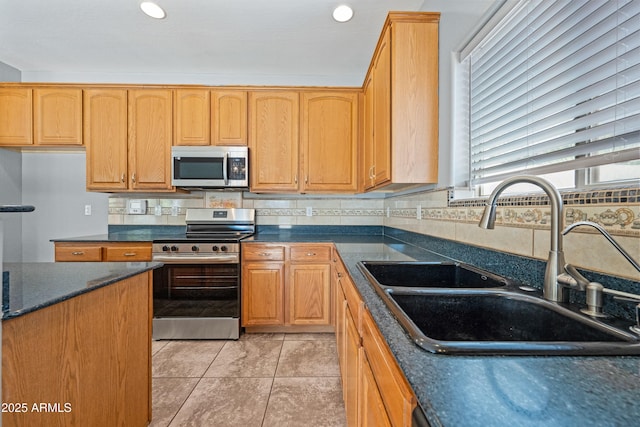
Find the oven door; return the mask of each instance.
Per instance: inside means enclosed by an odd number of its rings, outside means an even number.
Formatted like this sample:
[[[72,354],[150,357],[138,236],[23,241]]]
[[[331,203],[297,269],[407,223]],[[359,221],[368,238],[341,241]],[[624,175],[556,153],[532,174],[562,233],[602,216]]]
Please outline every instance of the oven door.
[[[239,285],[239,264],[166,264],[154,274],[153,300],[154,306],[154,317],[230,317],[239,318],[240,312]]]

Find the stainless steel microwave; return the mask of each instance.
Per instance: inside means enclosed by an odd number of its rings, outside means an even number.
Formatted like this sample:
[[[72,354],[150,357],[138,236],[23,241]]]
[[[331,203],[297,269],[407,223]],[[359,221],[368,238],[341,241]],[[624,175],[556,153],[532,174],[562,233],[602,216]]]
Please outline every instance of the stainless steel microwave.
[[[241,189],[248,189],[249,185],[248,154],[248,147],[230,147],[208,146],[204,147],[184,146],[172,147],[171,174],[173,186],[186,188]]]

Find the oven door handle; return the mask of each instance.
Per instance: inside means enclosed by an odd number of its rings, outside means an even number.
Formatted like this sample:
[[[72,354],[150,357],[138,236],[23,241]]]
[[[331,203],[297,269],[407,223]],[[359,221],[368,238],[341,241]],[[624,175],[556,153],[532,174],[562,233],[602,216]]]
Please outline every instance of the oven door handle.
[[[239,263],[239,256],[236,254],[231,254],[229,255],[201,256],[171,256],[155,255],[152,257],[152,261],[161,262],[168,264],[212,264],[235,263]]]

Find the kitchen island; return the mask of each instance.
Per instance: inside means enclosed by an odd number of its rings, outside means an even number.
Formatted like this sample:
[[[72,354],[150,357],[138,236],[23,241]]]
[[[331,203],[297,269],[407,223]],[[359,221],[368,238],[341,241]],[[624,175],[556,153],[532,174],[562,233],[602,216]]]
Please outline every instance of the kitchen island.
[[[258,232],[251,240],[266,243],[286,243],[313,242],[334,243],[365,305],[383,336],[415,395],[427,421],[433,426],[503,426],[507,425],[538,426],[608,425],[613,426],[635,425],[640,417],[640,357],[620,356],[461,356],[432,354],[415,345],[356,266],[359,261],[436,261],[455,260],[469,263],[518,280],[529,286],[541,286],[545,262],[495,252],[458,243],[388,228],[348,227],[303,227],[291,230],[274,227],[258,227]],[[640,292],[640,283],[617,278],[596,277],[606,284],[617,283],[626,286],[629,292]]]
[[[2,352],[2,377],[3,425],[10,426],[88,425],[95,426],[127,425],[146,426],[151,418],[151,303],[152,270],[161,264],[155,263],[7,263],[3,266],[8,272],[3,281]]]

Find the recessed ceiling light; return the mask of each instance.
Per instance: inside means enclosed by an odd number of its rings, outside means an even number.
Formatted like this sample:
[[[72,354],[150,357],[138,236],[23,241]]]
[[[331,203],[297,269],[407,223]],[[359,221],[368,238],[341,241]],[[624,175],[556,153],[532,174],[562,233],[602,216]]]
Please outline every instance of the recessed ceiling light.
[[[141,10],[147,15],[153,18],[158,19],[162,19],[166,17],[166,13],[160,6],[153,2],[147,1],[143,1],[140,5]]]
[[[350,6],[345,5],[341,5],[337,7],[336,7],[333,12],[333,18],[338,22],[346,22],[350,20],[353,16],[353,11]]]

